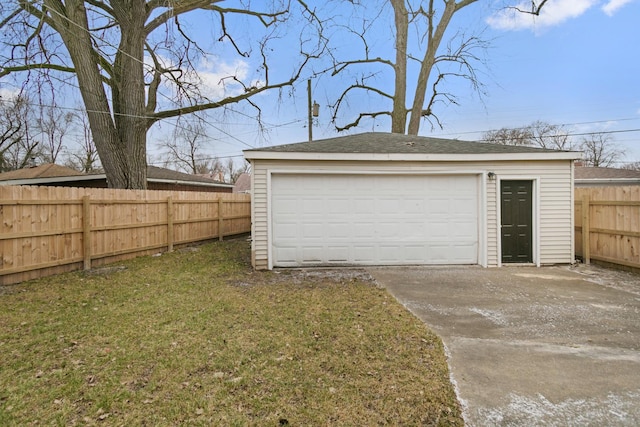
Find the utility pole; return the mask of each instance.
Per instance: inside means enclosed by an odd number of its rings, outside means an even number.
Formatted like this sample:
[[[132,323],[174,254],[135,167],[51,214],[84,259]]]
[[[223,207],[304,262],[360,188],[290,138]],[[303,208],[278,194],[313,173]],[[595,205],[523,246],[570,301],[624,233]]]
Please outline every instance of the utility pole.
[[[313,121],[312,112],[312,100],[311,83],[311,79],[308,79],[307,83],[308,105],[308,134],[309,142],[311,142],[313,138],[312,131],[312,124],[313,126],[312,119]]]
[[[314,100],[312,103],[311,79],[308,79],[307,83],[308,101],[308,128],[309,141],[311,142],[313,139],[312,129],[313,125],[313,118],[319,116],[319,105]]]

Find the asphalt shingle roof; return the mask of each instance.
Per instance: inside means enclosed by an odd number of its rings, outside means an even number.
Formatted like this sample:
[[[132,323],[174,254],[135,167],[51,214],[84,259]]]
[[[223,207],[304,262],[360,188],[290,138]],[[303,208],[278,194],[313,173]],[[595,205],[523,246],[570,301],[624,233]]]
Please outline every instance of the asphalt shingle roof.
[[[575,179],[636,179],[640,180],[640,171],[636,170],[630,170],[614,168],[596,167],[575,166]]]
[[[206,183],[210,184],[221,183],[212,179],[200,176],[194,175],[159,167],[149,165],[147,168],[147,175],[148,179],[160,179],[167,180],[184,181]]]
[[[96,177],[96,179],[104,178],[104,173],[92,173],[86,175],[78,171],[62,166],[54,164],[43,164],[36,167],[29,167],[0,174],[0,181],[47,178],[61,178],[70,177],[69,181],[73,181],[73,177],[79,176],[88,177]],[[184,173],[164,168],[149,165],[147,168],[147,175],[148,179],[155,179],[175,181],[193,182],[207,184],[224,184],[224,183],[204,177]]]
[[[256,151],[281,152],[316,153],[378,153],[385,154],[389,153],[424,154],[471,154],[526,153],[557,152],[558,151],[533,147],[504,145],[447,139],[388,133],[371,132],[312,141],[245,150],[249,152]]]
[[[83,175],[82,173],[73,169],[55,164],[48,163],[33,167],[28,167],[0,174],[0,181],[9,180],[25,179],[46,178],[69,176],[78,176]]]

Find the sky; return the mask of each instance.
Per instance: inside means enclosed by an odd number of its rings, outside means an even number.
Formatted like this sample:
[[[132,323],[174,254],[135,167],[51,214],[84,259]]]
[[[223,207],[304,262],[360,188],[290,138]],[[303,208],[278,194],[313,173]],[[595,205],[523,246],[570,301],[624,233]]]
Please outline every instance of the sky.
[[[484,93],[481,97],[465,83],[448,87],[458,96],[458,105],[441,106],[437,111],[444,128],[433,128],[424,121],[420,135],[469,140],[480,140],[486,131],[507,127],[521,127],[538,120],[564,126],[577,139],[589,132],[609,132],[615,144],[626,152],[623,162],[640,161],[640,24],[640,0],[549,0],[538,18],[522,14],[510,14],[500,7],[503,3],[481,1],[464,9],[455,16],[449,27],[448,34],[460,31],[481,33],[491,44],[484,54],[486,65],[478,69]],[[221,133],[218,140],[211,143],[217,156],[239,156],[242,149],[306,141],[308,137],[306,80],[296,86],[295,94],[281,103],[265,110],[266,133],[260,133],[245,120],[245,126],[226,128],[233,138]],[[338,136],[332,125],[328,105],[336,93],[336,81],[321,77],[312,81],[313,97],[320,105],[320,116],[314,120],[313,133],[315,139]],[[390,131],[388,122],[366,122],[349,132]],[[354,104],[352,114],[358,109]]]
[[[455,14],[444,37],[443,46],[456,34],[478,35],[489,44],[486,50],[479,52],[484,60],[475,67],[482,85],[481,96],[464,81],[451,81],[446,89],[456,95],[457,105],[438,104],[436,111],[443,128],[422,121],[420,135],[467,140],[481,140],[486,131],[525,126],[539,120],[564,127],[577,141],[588,132],[608,132],[614,143],[626,152],[622,162],[640,162],[640,0],[548,0],[538,18],[504,8],[520,0],[480,0]],[[315,73],[327,67],[326,63],[315,63],[305,70],[293,89],[258,96],[255,101],[263,110],[263,127],[256,125],[255,110],[245,105],[233,105],[226,112],[214,111],[206,117],[209,126],[202,150],[211,157],[232,158],[238,164],[243,162],[242,149],[307,141],[308,137],[307,78],[311,78],[313,98],[320,106],[320,116],[313,121],[313,139],[339,136],[332,122],[330,106],[345,87],[354,82],[355,74],[343,73],[336,77]],[[233,54],[234,48],[227,40],[220,41],[220,32],[212,23],[210,12],[192,12],[181,25],[200,41],[208,41],[214,55],[198,64],[201,88],[212,97],[237,93],[243,89],[227,80],[224,88],[220,78],[233,73],[260,86],[259,64]],[[290,74],[299,46],[299,37],[284,28],[279,35],[279,50],[273,51],[277,59],[270,71],[273,76]],[[346,27],[362,25],[346,2],[341,0],[306,0],[307,4]],[[392,27],[382,13],[373,32],[376,36],[367,40],[372,55],[393,59]],[[336,30],[328,35],[333,54],[350,60],[363,44],[347,31]],[[171,119],[155,124],[148,136],[148,151],[151,164],[162,164],[162,155],[158,143],[170,135],[175,126]],[[360,93],[349,100],[348,106],[337,119],[343,124],[354,119],[359,111],[382,108],[379,99]],[[237,22],[227,21],[229,28],[238,23],[243,30],[235,40],[243,48],[259,30],[249,17]],[[348,132],[390,131],[389,119],[366,120]],[[387,4],[387,19],[391,13],[386,0],[363,0],[367,7],[356,13],[371,18],[377,16],[381,4]],[[389,91],[393,83],[391,75],[382,73],[374,78],[377,85]],[[77,95],[68,97],[71,110],[81,105]],[[0,97],[9,87],[0,83]],[[224,5],[232,5],[240,0],[225,0]],[[525,0],[520,8],[526,9],[531,3]]]

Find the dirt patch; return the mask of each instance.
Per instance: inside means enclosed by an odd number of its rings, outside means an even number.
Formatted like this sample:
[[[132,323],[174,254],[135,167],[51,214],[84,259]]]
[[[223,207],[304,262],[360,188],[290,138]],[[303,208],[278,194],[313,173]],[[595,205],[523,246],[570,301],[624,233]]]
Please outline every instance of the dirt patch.
[[[325,282],[346,284],[356,282],[370,283],[373,285],[378,286],[377,282],[366,270],[353,268],[346,269],[330,268],[315,268],[311,269],[281,269],[270,271],[253,271],[241,280],[232,280],[228,284],[241,287],[251,287],[260,284],[267,284],[288,283],[298,285],[305,285],[316,284]]]

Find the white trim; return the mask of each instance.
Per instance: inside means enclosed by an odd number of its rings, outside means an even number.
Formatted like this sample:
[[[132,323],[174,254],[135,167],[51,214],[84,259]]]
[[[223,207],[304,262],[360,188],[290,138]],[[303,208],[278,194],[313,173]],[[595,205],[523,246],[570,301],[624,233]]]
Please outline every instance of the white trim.
[[[266,174],[267,210],[267,252],[268,270],[273,270],[272,243],[273,239],[272,235],[273,231],[272,218],[272,187],[271,183],[272,179],[272,172],[267,169]]]
[[[396,170],[389,170],[381,171],[373,169],[353,170],[355,169],[315,169],[311,170],[307,169],[267,169],[267,174],[299,174],[314,175],[323,174],[346,175],[435,175],[477,175],[487,173],[487,170],[481,169],[448,169],[444,168],[440,169],[426,168],[410,169],[405,168]]]
[[[273,236],[272,213],[272,174],[282,174],[325,175],[372,175],[376,176],[385,175],[391,176],[395,175],[410,176],[421,175],[419,176],[464,175],[470,175],[479,178],[476,182],[479,187],[478,202],[478,217],[477,221],[478,229],[478,243],[477,264],[486,268],[488,265],[488,233],[487,210],[488,205],[486,187],[486,180],[487,170],[416,170],[380,171],[371,169],[355,171],[351,169],[312,170],[304,169],[277,169],[266,169],[267,207],[267,265],[268,270],[273,270],[272,246]]]
[[[532,252],[533,262],[537,268],[541,266],[540,257],[541,259],[540,248],[541,244],[540,239],[540,182],[541,178],[537,176],[511,175],[498,175],[496,181],[496,199],[497,221],[497,266],[500,267],[503,265],[502,260],[502,247],[501,243],[502,237],[501,222],[501,180],[509,180],[532,181],[532,246],[533,244]]]
[[[256,250],[256,234],[255,223],[257,217],[255,207],[255,199],[252,194],[255,187],[255,174],[251,174],[250,179],[251,188],[250,193],[251,194],[250,201],[251,223],[251,258],[252,266],[255,270],[256,266],[255,264]]]
[[[482,267],[487,268],[488,266],[488,207],[487,184],[487,171],[485,171],[480,174],[479,186],[478,190],[479,194],[478,202],[479,222],[478,233],[479,244],[478,262]],[[484,241],[484,245],[480,243]]]
[[[570,250],[570,264],[572,265],[576,264],[575,247],[575,187],[576,183],[575,176],[575,164],[573,161],[571,164],[570,178],[571,176],[571,184],[570,186],[571,190],[570,201],[571,199],[570,220],[570,225],[571,223],[570,232],[571,243]]]
[[[248,160],[315,160],[338,161],[453,161],[509,161],[520,160],[524,161],[543,160],[575,160],[582,158],[582,153],[572,152],[542,152],[510,153],[488,153],[466,154],[438,154],[416,153],[340,153],[261,151],[244,150],[243,155]]]

